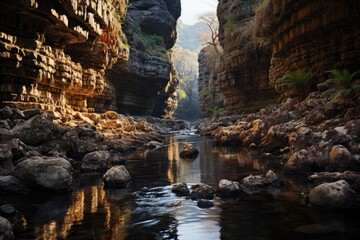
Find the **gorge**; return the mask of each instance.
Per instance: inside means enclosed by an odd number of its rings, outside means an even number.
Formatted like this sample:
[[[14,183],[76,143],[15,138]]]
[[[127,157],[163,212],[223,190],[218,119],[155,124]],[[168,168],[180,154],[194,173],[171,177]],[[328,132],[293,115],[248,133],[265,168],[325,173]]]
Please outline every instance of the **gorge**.
[[[218,0],[214,28],[202,23],[187,26],[178,18],[188,13],[182,10],[181,0],[2,0],[0,4],[0,148],[0,239],[308,239],[355,239],[359,238],[360,183],[360,2],[356,0],[339,1],[335,0]],[[212,43],[199,38],[199,33],[211,34],[213,30],[217,37]],[[195,4],[211,4],[206,1],[198,0]]]

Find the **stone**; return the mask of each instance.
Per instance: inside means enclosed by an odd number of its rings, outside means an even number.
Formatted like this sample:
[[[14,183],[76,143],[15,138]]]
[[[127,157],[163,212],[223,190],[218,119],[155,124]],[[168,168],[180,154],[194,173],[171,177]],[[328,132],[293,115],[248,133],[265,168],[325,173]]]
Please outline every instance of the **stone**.
[[[70,162],[63,158],[59,157],[32,157],[23,161],[16,166],[12,174],[13,175],[21,180],[28,187],[36,191],[62,192],[66,192],[70,190],[72,185],[73,179],[73,170]]]
[[[353,193],[348,183],[343,180],[332,183],[324,183],[310,190],[309,196],[308,197],[310,206],[321,209],[346,209],[351,207],[353,203],[354,199]]]
[[[21,194],[25,194],[30,193],[30,189],[29,188],[25,186],[26,185],[17,178],[13,176],[9,175],[7,176],[0,176],[0,195],[6,195]]]
[[[110,188],[126,188],[130,184],[131,180],[130,174],[129,173],[125,166],[116,166],[111,168],[103,175],[103,178],[105,186],[105,187]]]
[[[92,152],[85,155],[82,160],[81,169],[84,171],[107,171],[109,168],[109,163],[111,154],[107,151],[94,151],[96,152]]]
[[[159,148],[163,146],[163,144],[157,141],[151,141],[145,144],[144,145],[146,149],[155,149]]]
[[[16,108],[14,108],[13,110],[12,108],[12,113],[13,113],[11,117],[14,119],[25,119],[25,116],[23,112]]]
[[[171,191],[176,194],[176,196],[182,197],[183,196],[188,196],[190,195],[190,191],[189,188],[188,188],[186,183],[176,183],[178,184],[173,184],[172,189]]]
[[[208,199],[213,199],[215,194],[215,193],[214,189],[210,186],[206,184],[202,183],[194,185],[191,188],[190,198],[193,200]]]
[[[111,120],[115,120],[118,119],[118,114],[116,112],[112,111],[108,111],[103,114],[103,118],[107,118]]]
[[[282,183],[281,179],[271,170],[270,170],[264,175],[251,175],[243,179],[240,186],[242,191],[243,191],[249,194],[255,193],[261,191],[266,188],[269,187],[279,187],[283,184]]]
[[[224,198],[231,197],[235,197],[239,196],[241,191],[239,182],[227,180],[228,179],[223,179],[219,181],[217,195]]]
[[[0,128],[3,128],[9,130],[11,129],[9,123],[5,120],[0,120]]]
[[[5,106],[1,111],[1,118],[5,120],[10,118],[11,117],[13,113],[11,109],[9,108],[11,107]]]
[[[9,204],[5,204],[0,206],[0,216],[7,217],[12,217],[16,215],[17,213],[17,211],[13,205]]]
[[[199,155],[199,151],[194,147],[192,146],[194,145],[187,143],[189,144],[185,144],[185,145],[181,151],[180,153],[180,157],[184,159],[194,159]]]
[[[321,172],[315,173],[312,175],[308,177],[308,180],[311,185],[315,185],[316,186],[326,182],[335,182],[340,180],[344,180],[350,185],[351,189],[358,191],[360,190],[360,172],[346,171],[344,172]]]
[[[336,145],[334,146],[333,146],[330,152],[330,156],[329,163],[327,167],[329,171],[340,172],[347,171],[345,170],[350,170],[355,171],[360,170],[360,162],[356,160],[356,158],[351,154],[347,148],[342,145]]]
[[[28,110],[24,110],[23,113],[25,117],[25,120],[27,120],[37,115],[40,115],[41,114],[41,110],[39,109],[30,109]]]
[[[214,204],[210,201],[201,199],[197,202],[197,206],[200,208],[210,208],[214,206]]]
[[[13,240],[14,238],[14,237],[11,224],[7,219],[0,216],[0,239],[9,240]]]
[[[113,151],[110,155],[109,163],[113,166],[118,165],[123,165],[127,162],[126,158],[119,153],[113,153]]]

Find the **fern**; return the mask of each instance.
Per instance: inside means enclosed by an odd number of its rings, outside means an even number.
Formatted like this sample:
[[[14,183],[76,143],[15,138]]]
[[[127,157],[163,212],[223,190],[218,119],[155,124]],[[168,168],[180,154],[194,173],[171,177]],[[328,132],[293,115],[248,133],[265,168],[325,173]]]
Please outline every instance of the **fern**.
[[[282,90],[288,90],[292,89],[296,90],[296,91],[301,99],[303,99],[306,97],[310,90],[310,82],[313,76],[313,74],[311,70],[307,72],[299,69],[297,70],[292,72],[290,71],[288,72],[282,77],[276,81],[276,85]]]
[[[334,99],[343,98],[348,96],[354,91],[360,89],[360,84],[353,84],[354,81],[356,76],[360,74],[360,70],[357,71],[351,74],[347,69],[342,70],[342,71],[338,69],[334,69],[334,70],[327,71],[327,73],[330,73],[333,77],[324,82],[326,84],[335,84],[339,90],[331,97]]]
[[[220,108],[216,106],[215,107],[208,109],[212,116],[212,118],[217,119],[221,116],[223,116],[225,114],[225,110],[224,108]]]

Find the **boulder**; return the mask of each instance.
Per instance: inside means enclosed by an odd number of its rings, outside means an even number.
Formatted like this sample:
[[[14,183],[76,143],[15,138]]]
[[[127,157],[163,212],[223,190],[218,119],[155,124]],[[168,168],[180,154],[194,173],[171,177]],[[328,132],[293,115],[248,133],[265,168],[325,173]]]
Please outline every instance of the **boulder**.
[[[37,146],[43,143],[46,143],[52,140],[61,138],[61,130],[58,125],[53,122],[50,116],[46,114],[37,115],[21,124],[17,125],[12,129],[16,137],[26,144],[32,146]]]
[[[324,169],[328,162],[328,159],[324,153],[319,149],[313,149],[302,149],[298,151],[291,155],[288,161],[285,165],[283,169],[283,173],[288,176],[309,176],[312,172],[322,170]]]
[[[63,158],[59,157],[40,157],[36,156],[27,159],[18,164],[15,168],[12,174],[13,175],[21,180],[25,185],[34,190],[46,190],[54,192],[65,192],[70,190],[73,181],[72,172],[73,171],[70,162]]]
[[[123,188],[128,187],[129,183],[130,185],[131,178],[129,173],[125,166],[117,166],[110,168],[103,176],[105,187],[110,188]]]
[[[24,113],[20,110],[16,108],[14,108],[13,110],[12,108],[12,113],[13,113],[11,117],[14,119],[25,119],[25,117]]]
[[[111,154],[107,151],[94,151],[96,152],[92,152],[85,155],[82,161],[81,169],[84,171],[105,171],[109,169],[109,163]]]
[[[327,170],[331,171],[332,172],[342,172],[347,170],[351,170],[355,171],[360,170],[360,165],[356,158],[351,154],[347,148],[342,145],[336,145],[334,146],[333,146],[330,152],[330,158],[328,166],[327,165]]]
[[[41,110],[39,109],[30,109],[28,110],[24,110],[23,112],[25,121],[26,120],[27,120],[37,115],[40,115],[41,114]]]
[[[14,237],[11,224],[6,218],[0,217],[0,239],[5,240],[13,240],[14,238]]]
[[[317,208],[324,209],[344,209],[349,208],[352,206],[354,198],[353,192],[347,182],[343,180],[332,183],[324,183],[312,189],[309,194],[309,202],[310,206]]]
[[[227,180],[228,179],[222,179],[219,183],[218,185],[219,189],[218,188],[217,194],[218,196],[226,198],[227,197],[235,197],[239,196],[241,189],[240,191],[240,186],[239,182]]]
[[[264,175],[251,175],[247,177],[244,178],[241,183],[241,190],[242,190],[250,194],[258,192],[262,190],[267,187],[277,187],[281,186],[282,182],[280,178],[271,170],[270,170]]]
[[[210,208],[214,206],[214,205],[211,201],[202,199],[201,199],[197,202],[197,206],[200,208]]]
[[[180,157],[184,159],[192,159],[196,158],[199,154],[198,148],[197,150],[192,144],[186,144],[183,148],[180,153]]]
[[[208,199],[213,199],[215,194],[215,192],[212,187],[206,184],[201,183],[199,184],[193,185],[191,188],[190,198],[193,200]]]
[[[13,205],[9,204],[5,204],[0,206],[0,216],[6,217],[6,218],[10,217],[14,217],[17,213],[17,211]]]
[[[177,183],[172,186],[172,193],[173,191],[176,195],[181,197],[182,196],[189,196],[190,194],[190,190],[188,188],[186,183]]]
[[[19,179],[13,176],[9,175],[7,176],[0,176],[0,195],[19,194],[25,194],[30,192],[30,189],[23,184]]]
[[[5,120],[10,118],[11,117],[13,113],[10,107],[6,106],[1,110],[0,115],[1,115],[0,117]]]
[[[360,172],[346,171],[344,172],[322,172],[316,173],[308,177],[309,183],[316,186],[321,184],[325,182],[335,182],[341,180],[346,180],[346,182],[350,185],[351,189],[353,189],[359,191],[360,189]]]

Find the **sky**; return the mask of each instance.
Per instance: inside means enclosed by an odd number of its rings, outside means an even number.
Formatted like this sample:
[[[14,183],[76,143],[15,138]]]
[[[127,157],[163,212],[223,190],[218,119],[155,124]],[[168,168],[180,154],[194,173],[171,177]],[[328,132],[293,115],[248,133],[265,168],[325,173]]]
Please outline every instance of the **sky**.
[[[198,16],[202,13],[210,11],[216,11],[216,7],[218,2],[218,0],[181,0],[182,8],[182,13],[180,18],[182,22],[188,25],[192,25],[196,23],[198,19]]]

